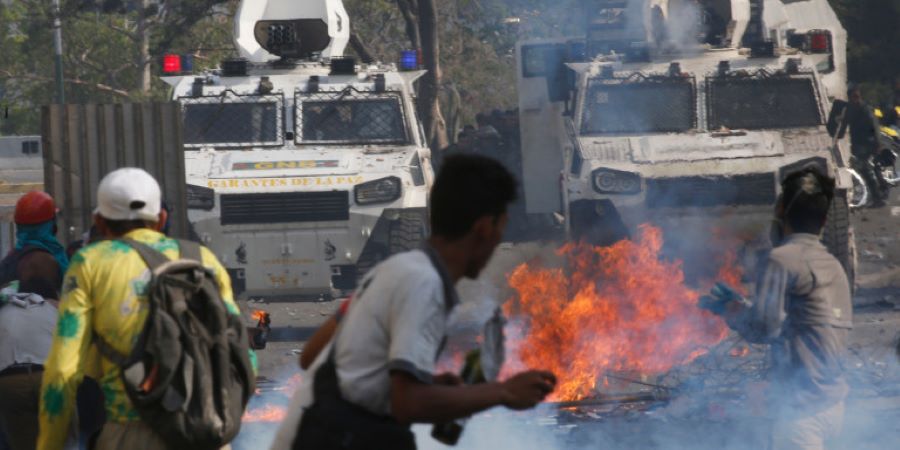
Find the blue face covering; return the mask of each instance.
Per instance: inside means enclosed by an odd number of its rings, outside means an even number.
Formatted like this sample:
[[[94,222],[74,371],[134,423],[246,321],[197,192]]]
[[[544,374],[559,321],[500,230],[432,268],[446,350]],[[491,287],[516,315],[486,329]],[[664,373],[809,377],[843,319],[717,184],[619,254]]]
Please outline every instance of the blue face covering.
[[[65,274],[68,268],[69,262],[66,254],[65,249],[55,236],[54,231],[54,227],[55,221],[50,221],[35,225],[16,225],[16,249],[20,250],[28,246],[40,248],[52,254],[60,266],[61,275]]]

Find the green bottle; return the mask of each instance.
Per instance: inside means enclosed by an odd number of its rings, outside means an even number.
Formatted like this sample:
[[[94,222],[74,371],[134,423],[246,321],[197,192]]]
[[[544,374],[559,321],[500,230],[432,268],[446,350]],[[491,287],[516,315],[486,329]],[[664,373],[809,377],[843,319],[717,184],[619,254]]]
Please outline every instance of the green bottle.
[[[468,418],[463,418],[449,422],[434,425],[431,434],[433,438],[442,443],[449,446],[454,446],[458,443]],[[466,355],[465,362],[460,375],[464,384],[469,385],[483,383],[487,381],[482,368],[481,357],[481,350],[477,349],[470,352]]]

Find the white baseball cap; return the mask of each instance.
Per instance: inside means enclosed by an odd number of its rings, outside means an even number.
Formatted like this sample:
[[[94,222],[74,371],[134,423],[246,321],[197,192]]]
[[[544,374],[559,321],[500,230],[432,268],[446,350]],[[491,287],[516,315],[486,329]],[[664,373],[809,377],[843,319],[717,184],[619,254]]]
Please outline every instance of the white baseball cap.
[[[100,183],[97,196],[98,206],[95,213],[109,220],[143,220],[155,222],[159,220],[159,214],[161,210],[161,192],[158,182],[148,173],[142,169],[136,168],[120,168],[106,175]]]

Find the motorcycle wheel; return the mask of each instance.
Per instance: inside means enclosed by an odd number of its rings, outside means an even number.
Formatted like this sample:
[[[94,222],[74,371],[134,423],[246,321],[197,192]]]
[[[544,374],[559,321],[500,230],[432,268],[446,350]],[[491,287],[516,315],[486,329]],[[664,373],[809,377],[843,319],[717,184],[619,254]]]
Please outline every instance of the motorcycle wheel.
[[[853,209],[865,207],[869,199],[869,190],[862,176],[854,169],[848,169],[848,170],[852,177],[853,181],[853,187],[849,193],[849,206]]]

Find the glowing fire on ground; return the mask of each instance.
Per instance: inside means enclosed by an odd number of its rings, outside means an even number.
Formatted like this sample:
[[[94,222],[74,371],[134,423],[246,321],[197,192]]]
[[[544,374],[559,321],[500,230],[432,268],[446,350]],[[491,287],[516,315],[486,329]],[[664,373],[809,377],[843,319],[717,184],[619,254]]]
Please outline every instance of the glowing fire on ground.
[[[551,269],[532,264],[519,265],[509,276],[509,284],[517,293],[515,301],[507,303],[506,315],[523,327],[521,341],[513,339],[511,355],[523,367],[545,368],[554,372],[559,379],[557,389],[550,400],[577,400],[594,395],[604,384],[604,374],[627,374],[633,379],[665,373],[675,366],[688,363],[728,336],[728,328],[719,318],[696,307],[700,293],[685,286],[681,263],[665,261],[659,257],[663,242],[661,229],[644,224],[636,240],[622,242],[603,248],[582,244],[569,244],[558,251],[568,262],[568,268]],[[739,281],[741,273],[735,266],[736,258],[730,254],[724,258],[719,277],[732,283]],[[514,365],[507,370],[520,369]]]
[[[245,412],[242,418],[242,422],[282,422],[285,418],[287,414],[287,408],[276,404],[266,404],[259,407],[248,408]],[[275,392],[288,399],[292,397],[302,381],[302,377],[299,373],[293,375],[289,378],[281,385],[273,388],[269,388],[268,391]],[[255,394],[258,396],[263,394],[262,388],[257,388]]]
[[[287,414],[287,410],[284,406],[268,405],[264,405],[261,407],[246,410],[242,418],[242,422],[279,422],[283,421]]]

